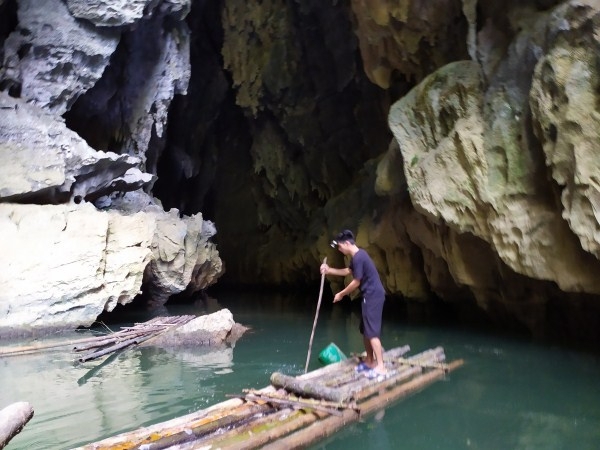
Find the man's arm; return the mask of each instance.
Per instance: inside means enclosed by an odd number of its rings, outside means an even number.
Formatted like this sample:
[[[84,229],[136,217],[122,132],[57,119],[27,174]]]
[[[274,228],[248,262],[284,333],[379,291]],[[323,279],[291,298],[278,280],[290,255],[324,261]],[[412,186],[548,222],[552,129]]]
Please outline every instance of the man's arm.
[[[360,286],[360,280],[356,279],[353,279],[345,288],[336,294],[335,295],[333,301],[334,303],[339,301],[343,299],[343,297],[351,293],[355,290]]]
[[[350,269],[346,267],[347,268],[343,268],[339,269],[329,267],[327,264],[322,264],[320,270],[321,274],[328,275],[344,276],[344,277],[351,274],[352,273]]]

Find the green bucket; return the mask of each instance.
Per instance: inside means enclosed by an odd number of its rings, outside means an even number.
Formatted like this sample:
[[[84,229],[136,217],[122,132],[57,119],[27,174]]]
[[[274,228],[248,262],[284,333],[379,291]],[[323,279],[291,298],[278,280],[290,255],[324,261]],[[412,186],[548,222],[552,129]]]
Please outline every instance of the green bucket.
[[[318,358],[321,363],[325,365],[329,365],[330,364],[339,362],[347,359],[346,355],[342,352],[336,344],[332,342],[322,350],[319,354]]]

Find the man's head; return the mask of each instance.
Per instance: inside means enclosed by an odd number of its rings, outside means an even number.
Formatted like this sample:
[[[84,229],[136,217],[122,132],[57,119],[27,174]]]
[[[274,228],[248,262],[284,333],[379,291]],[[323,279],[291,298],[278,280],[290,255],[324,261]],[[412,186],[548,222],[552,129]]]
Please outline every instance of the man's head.
[[[355,242],[353,233],[349,230],[344,230],[338,234],[334,240],[330,243],[331,247],[335,248],[339,250],[343,253],[346,254],[345,250],[349,245],[354,246]]]

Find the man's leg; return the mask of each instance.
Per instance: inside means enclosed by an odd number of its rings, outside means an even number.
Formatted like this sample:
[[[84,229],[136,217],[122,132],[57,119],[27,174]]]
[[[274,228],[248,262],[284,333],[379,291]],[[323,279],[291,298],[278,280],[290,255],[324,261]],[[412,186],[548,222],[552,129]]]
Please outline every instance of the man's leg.
[[[374,358],[374,350],[371,343],[371,340],[363,335],[363,337],[364,347],[366,352],[366,356],[365,363],[371,368],[375,367],[376,363],[375,359]]]
[[[377,372],[381,373],[385,373],[386,371],[383,360],[383,354],[381,342],[378,336],[370,339],[370,346],[372,349],[372,353],[374,353],[376,360],[376,366],[373,367]]]

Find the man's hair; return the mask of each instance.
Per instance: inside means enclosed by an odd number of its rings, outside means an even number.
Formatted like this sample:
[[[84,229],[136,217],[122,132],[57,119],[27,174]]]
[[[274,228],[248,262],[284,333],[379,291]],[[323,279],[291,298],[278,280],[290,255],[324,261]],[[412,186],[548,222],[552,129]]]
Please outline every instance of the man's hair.
[[[330,245],[335,248],[337,248],[338,244],[342,242],[350,242],[351,244],[355,244],[354,236],[351,230],[344,230],[343,231],[339,233],[336,237],[331,243]]]

